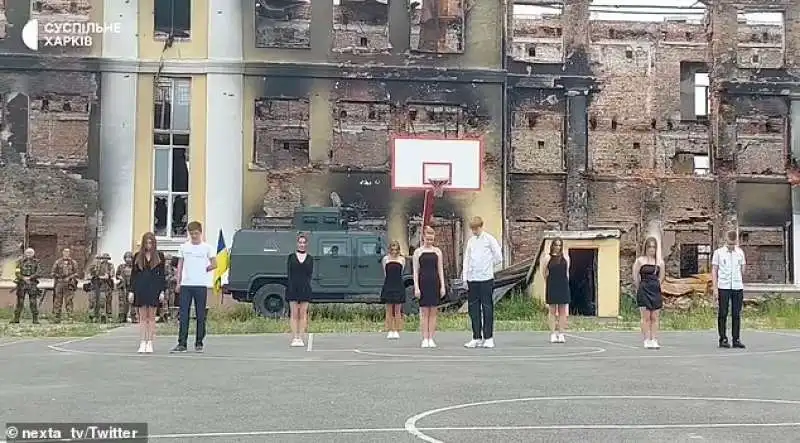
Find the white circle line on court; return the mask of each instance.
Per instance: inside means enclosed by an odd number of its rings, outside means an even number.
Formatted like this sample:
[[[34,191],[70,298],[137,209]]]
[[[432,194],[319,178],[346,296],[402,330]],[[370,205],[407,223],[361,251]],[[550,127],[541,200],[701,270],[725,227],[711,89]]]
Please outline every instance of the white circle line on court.
[[[497,355],[492,355],[492,350],[484,354],[481,360],[512,360],[527,359],[546,360],[552,358],[559,358],[583,356],[602,353],[607,351],[607,349],[598,347],[574,347],[570,349],[587,349],[587,351],[581,351],[564,353],[544,354],[519,356]],[[422,360],[440,359],[460,361],[467,359],[474,359],[474,356],[466,355],[437,355],[435,352],[427,355],[422,353],[416,354],[400,354],[377,352],[369,350],[355,349],[354,352],[363,355],[378,357],[401,358],[418,358]],[[526,350],[531,348],[522,348]]]
[[[453,405],[421,412],[407,419],[404,427],[408,433],[428,443],[444,443],[443,441],[427,435],[423,431],[431,432],[431,428],[419,428],[416,423],[425,418],[445,412],[475,407],[515,403],[555,401],[617,400],[685,401],[690,402],[728,402],[794,405],[800,405],[800,400],[765,399],[713,397],[654,396],[629,396],[625,395],[613,396],[604,395],[602,396],[556,396],[493,400]],[[519,430],[560,430],[583,429],[651,429],[690,428],[739,427],[770,427],[793,427],[800,426],[800,423],[766,423],[762,424],[750,423],[716,424],[705,424],[676,425],[666,424],[624,425],[550,425],[526,427],[507,427],[503,429],[499,427],[486,427],[494,430],[514,430],[508,428],[515,428]]]
[[[275,356],[255,357],[196,354],[191,353],[174,355],[157,353],[144,355],[132,352],[104,352],[88,350],[70,349],[64,346],[72,343],[83,342],[94,337],[83,337],[47,346],[50,349],[57,352],[80,355],[92,355],[114,357],[154,358],[177,358],[232,361],[286,363],[442,363],[449,362],[484,363],[494,361],[491,357],[483,357],[471,358],[467,356],[458,359],[438,358],[434,356],[427,358],[389,358],[331,359],[318,357],[290,358]],[[559,361],[624,360],[660,359],[724,358],[781,354],[799,352],[800,348],[790,348],[777,350],[734,352],[706,354],[693,354],[679,355],[661,354],[657,351],[647,350],[640,354],[619,356],[613,355],[558,356],[548,357],[539,356],[523,357],[510,357],[497,361],[512,362],[546,363]],[[321,350],[315,350],[312,354],[321,355],[325,352]],[[352,349],[340,351],[349,352],[357,351]],[[491,355],[486,353],[477,355]]]

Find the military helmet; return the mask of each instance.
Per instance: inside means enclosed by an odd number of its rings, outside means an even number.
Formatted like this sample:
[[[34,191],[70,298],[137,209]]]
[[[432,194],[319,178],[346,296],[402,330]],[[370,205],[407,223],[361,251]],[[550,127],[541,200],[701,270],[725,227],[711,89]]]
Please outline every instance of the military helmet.
[[[133,258],[133,253],[130,251],[128,251],[124,253],[124,259]]]
[[[102,260],[110,260],[111,258],[109,253],[102,253],[97,256],[97,259]]]

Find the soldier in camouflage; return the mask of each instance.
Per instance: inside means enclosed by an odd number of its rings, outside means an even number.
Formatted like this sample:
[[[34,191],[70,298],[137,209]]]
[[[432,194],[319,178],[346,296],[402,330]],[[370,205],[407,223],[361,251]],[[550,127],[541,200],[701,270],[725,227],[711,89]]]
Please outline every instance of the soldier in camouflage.
[[[112,314],[112,301],[114,285],[113,274],[114,276],[114,268],[110,261],[110,257],[108,253],[103,253],[96,257],[95,262],[90,266],[89,273],[90,274],[92,290],[89,297],[89,316],[91,323],[99,320],[105,323]]]
[[[27,294],[32,317],[33,323],[38,325],[38,307],[37,298],[40,296],[38,286],[41,269],[41,265],[39,261],[35,256],[35,251],[31,248],[24,250],[24,256],[17,263],[15,271],[16,292],[17,300],[12,323],[19,323],[24,306],[25,297]]]
[[[173,266],[171,254],[165,254],[165,278],[167,285],[164,300],[157,309],[156,317],[159,322],[165,322],[170,319],[172,308],[174,305],[174,297],[175,289],[177,285],[177,281],[175,273],[175,267]]]
[[[135,309],[130,309],[130,304],[128,300],[128,293],[132,291],[131,284],[131,275],[133,267],[133,255],[131,251],[124,253],[124,263],[120,264],[117,268],[115,276],[117,280],[117,287],[119,314],[119,322],[124,323],[127,321],[135,321]]]
[[[61,322],[62,306],[65,308],[68,319],[72,320],[73,308],[73,297],[77,286],[79,275],[78,265],[76,261],[71,258],[71,252],[69,248],[65,248],[62,252],[62,257],[57,259],[52,268],[52,275],[54,279],[53,318],[54,323]]]

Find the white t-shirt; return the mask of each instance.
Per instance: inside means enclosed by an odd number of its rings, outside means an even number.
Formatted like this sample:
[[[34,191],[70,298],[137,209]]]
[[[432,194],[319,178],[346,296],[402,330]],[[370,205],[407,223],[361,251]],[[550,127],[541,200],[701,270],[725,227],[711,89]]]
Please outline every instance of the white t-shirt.
[[[726,245],[714,251],[712,259],[712,265],[718,267],[718,289],[735,290],[741,290],[744,288],[743,283],[742,269],[746,263],[744,253],[738,246],[731,251]]]
[[[210,265],[210,259],[215,257],[215,252],[211,245],[204,242],[199,244],[193,244],[189,241],[179,246],[178,257],[183,260],[182,275],[179,281],[181,286],[195,286],[210,287],[213,279],[212,273],[205,270]]]

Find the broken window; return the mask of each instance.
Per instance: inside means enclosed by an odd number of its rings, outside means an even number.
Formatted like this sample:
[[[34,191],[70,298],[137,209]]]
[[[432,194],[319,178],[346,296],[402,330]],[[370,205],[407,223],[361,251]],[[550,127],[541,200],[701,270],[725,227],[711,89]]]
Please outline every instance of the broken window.
[[[464,21],[463,0],[413,0],[411,4],[412,27],[411,32],[411,48],[419,52],[442,53],[463,53],[464,47]]]
[[[357,167],[376,167],[384,165],[389,161],[389,145],[391,113],[391,104],[382,102],[362,101],[338,101],[334,109],[333,142],[329,157],[333,164]]]
[[[91,0],[72,0],[68,1],[62,0],[35,0],[30,2],[31,8],[31,19],[45,19],[48,21],[54,21],[53,15],[69,16],[73,20],[77,19],[79,22],[89,20],[92,8]],[[3,1],[0,0],[0,22],[2,22],[3,10]]]
[[[188,222],[189,170],[190,170],[189,145],[190,135],[189,131],[190,101],[191,86],[190,79],[170,78],[159,80],[155,87],[154,110],[154,130],[153,141],[154,149],[153,166],[154,232],[157,236],[170,238],[183,237],[187,234],[186,226]]]
[[[255,0],[255,46],[259,48],[310,48],[310,40],[311,34],[310,29],[312,14],[311,0]]]
[[[388,51],[390,48],[388,22],[388,0],[333,0],[334,8],[333,43],[333,50],[337,52],[358,53],[372,53]]]
[[[464,134],[464,111],[460,106],[446,105],[422,105],[410,104],[408,110],[408,116],[407,120],[408,126],[407,130],[413,134],[418,133],[439,134],[448,137],[456,137],[460,134]]]
[[[711,249],[710,245],[687,244],[680,244],[680,278],[687,278],[696,274],[707,273],[711,271],[710,263],[711,255]]]
[[[272,169],[283,169],[309,166],[309,101],[305,99],[275,97],[277,98],[260,98],[255,101],[255,147],[253,155],[253,163],[261,167]]]
[[[154,7],[154,37],[158,39],[174,38],[179,39],[189,39],[191,35],[191,0],[155,0]]]
[[[701,73],[699,72],[694,74],[694,110],[695,118],[700,119],[708,118],[710,105],[709,104],[710,97],[709,94],[710,81],[708,73]]]

